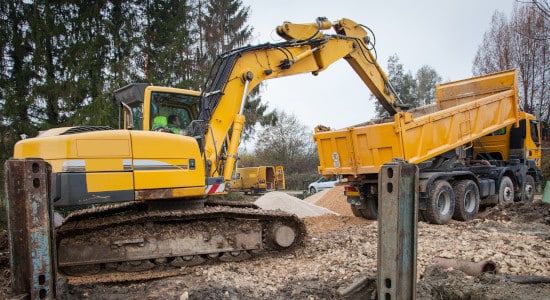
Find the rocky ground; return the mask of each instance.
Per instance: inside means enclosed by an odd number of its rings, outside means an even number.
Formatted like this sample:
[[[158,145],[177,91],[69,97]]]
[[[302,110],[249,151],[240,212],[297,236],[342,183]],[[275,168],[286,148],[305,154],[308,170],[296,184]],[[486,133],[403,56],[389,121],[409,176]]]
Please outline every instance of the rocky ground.
[[[149,281],[112,284],[68,284],[69,299],[353,299],[368,299],[375,284],[377,245],[377,222],[354,217],[346,203],[341,188],[337,187],[301,200],[279,192],[267,194],[256,201],[265,205],[279,205],[278,209],[289,210],[307,206],[307,216],[302,216],[308,227],[308,235],[304,247],[291,254],[268,257],[258,257],[248,261],[192,267],[187,268],[182,275]],[[548,280],[550,276],[550,204],[540,202],[499,206],[480,212],[479,218],[469,222],[455,222],[442,226],[418,222],[417,299],[550,299],[550,283],[515,283],[519,278],[507,275],[520,275],[520,279],[539,280]],[[497,264],[497,274],[470,276],[458,270],[441,268],[433,264],[435,256],[474,262],[489,260]],[[7,259],[5,234],[0,241],[1,252],[0,261],[2,279],[0,298],[9,298],[9,265]],[[354,283],[360,282],[364,289],[353,295],[341,294]],[[326,208],[336,213],[326,213]]]

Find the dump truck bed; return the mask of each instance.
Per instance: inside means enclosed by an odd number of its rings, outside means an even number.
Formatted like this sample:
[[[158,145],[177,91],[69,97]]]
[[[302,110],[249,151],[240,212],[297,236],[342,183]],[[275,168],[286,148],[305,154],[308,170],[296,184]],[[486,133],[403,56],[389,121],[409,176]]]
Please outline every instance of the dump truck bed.
[[[393,119],[385,122],[364,124],[339,130],[323,130],[321,126],[316,129],[314,136],[318,148],[320,163],[319,172],[324,175],[344,175],[377,174],[381,166],[395,158],[400,158],[411,163],[417,164],[464,145],[468,145],[475,140],[508,125],[519,121],[519,108],[517,92],[517,70],[512,70],[448,83],[439,85],[436,90],[436,104],[425,106],[410,112],[401,112],[394,115]]]

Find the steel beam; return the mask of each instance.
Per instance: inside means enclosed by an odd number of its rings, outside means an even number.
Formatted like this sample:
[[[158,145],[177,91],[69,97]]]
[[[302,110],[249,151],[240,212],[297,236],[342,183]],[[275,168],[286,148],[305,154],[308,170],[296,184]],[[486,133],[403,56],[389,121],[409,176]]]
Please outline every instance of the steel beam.
[[[418,184],[418,166],[399,160],[395,160],[383,165],[379,173],[378,192],[378,239],[377,262],[378,273],[377,280],[377,287],[378,299],[415,299],[416,293],[417,230]]]
[[[49,192],[51,172],[51,165],[40,159],[9,159],[5,164],[6,210],[7,208],[8,233],[10,249],[10,260],[12,287],[13,294],[17,297],[29,299],[55,299],[55,294],[55,256],[51,245],[55,245],[53,228],[53,205],[50,205]]]

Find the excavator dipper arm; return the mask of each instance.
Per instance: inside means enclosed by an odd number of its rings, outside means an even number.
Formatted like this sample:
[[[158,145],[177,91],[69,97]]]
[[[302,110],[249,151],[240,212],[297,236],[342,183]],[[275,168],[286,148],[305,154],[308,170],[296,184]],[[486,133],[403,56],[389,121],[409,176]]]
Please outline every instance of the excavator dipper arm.
[[[196,126],[193,130],[194,136],[204,136],[203,149],[209,176],[223,176],[225,181],[229,181],[235,164],[237,150],[244,121],[242,110],[246,95],[262,81],[274,78],[311,72],[315,76],[338,60],[344,58],[391,115],[401,110],[398,99],[391,88],[387,77],[376,61],[375,57],[369,49],[369,38],[367,32],[363,27],[348,19],[342,19],[332,25],[337,34],[333,35],[324,34],[322,30],[330,29],[331,23],[325,19],[319,18],[315,24],[294,24],[286,22],[277,28],[277,33],[287,40],[286,42],[244,47],[221,54],[214,64],[205,85],[201,111],[198,118],[204,126]],[[225,141],[226,148],[220,141]]]

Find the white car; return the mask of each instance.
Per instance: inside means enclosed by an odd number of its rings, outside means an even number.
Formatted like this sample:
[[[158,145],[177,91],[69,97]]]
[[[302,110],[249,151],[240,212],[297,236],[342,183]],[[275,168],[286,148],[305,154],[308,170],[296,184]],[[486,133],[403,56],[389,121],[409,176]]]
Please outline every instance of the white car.
[[[308,185],[308,189],[311,194],[327,189],[333,188],[338,181],[338,177],[332,177],[328,178],[322,177],[316,181]]]

